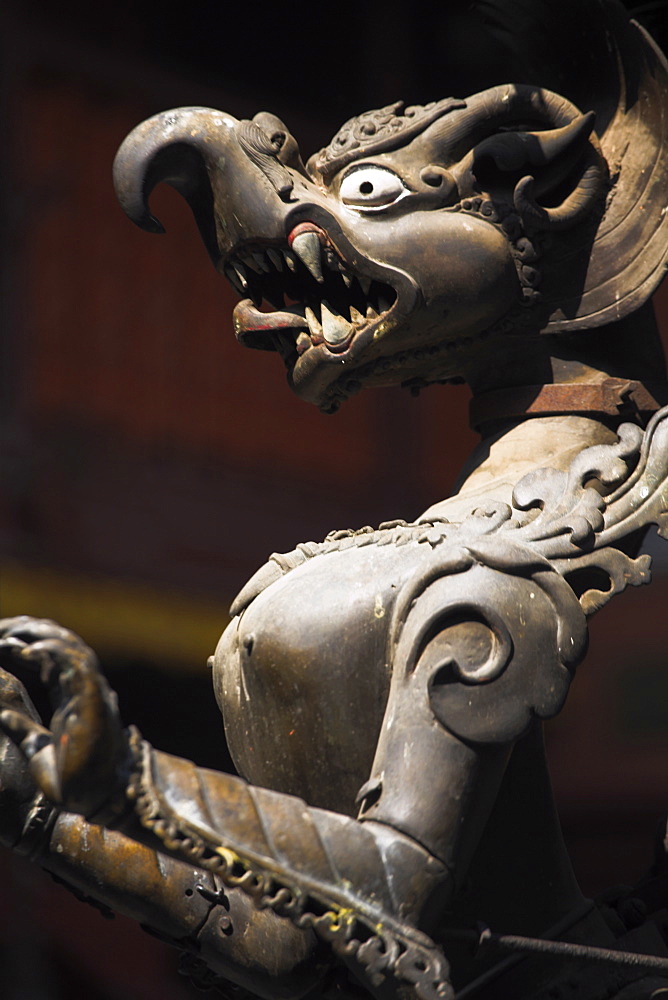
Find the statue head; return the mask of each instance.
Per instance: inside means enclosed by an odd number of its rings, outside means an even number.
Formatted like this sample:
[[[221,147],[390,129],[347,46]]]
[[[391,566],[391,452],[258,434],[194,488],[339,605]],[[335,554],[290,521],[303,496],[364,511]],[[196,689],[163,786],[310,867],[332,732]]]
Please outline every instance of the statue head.
[[[624,20],[634,40],[600,69],[614,77],[606,106],[580,107],[565,97],[535,85],[499,85],[463,100],[448,98],[423,106],[406,107],[402,102],[352,118],[305,166],[289,129],[274,115],[262,112],[247,122],[207,108],[181,108],[158,115],[134,129],[119,151],[115,169],[119,200],[130,217],[147,230],[162,230],[148,210],[147,197],[159,180],[172,184],[189,200],[213,262],[242,296],[233,314],[236,337],[249,347],[279,351],[286,365],[290,384],[300,396],[331,412],[360,387],[400,384],[416,386],[469,378],[486,364],[491,341],[582,331],[610,324],[639,309],[654,289],[665,265],[668,192],[668,125],[661,110],[668,93],[668,68],[646,35]],[[634,94],[629,93],[625,63],[634,66]]]

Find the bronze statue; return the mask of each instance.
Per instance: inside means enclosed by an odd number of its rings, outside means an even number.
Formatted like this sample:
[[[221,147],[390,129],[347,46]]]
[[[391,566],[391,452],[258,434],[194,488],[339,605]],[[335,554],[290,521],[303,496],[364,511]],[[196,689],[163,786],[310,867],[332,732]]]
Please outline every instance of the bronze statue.
[[[187,197],[211,257],[242,297],[234,312],[235,335],[247,346],[280,352],[295,393],[331,413],[362,387],[402,384],[411,389],[466,379],[475,392],[470,419],[483,436],[454,497],[435,504],[420,519],[339,531],[271,558],[241,590],[212,661],[214,688],[240,779],[156,751],[119,720],[115,700],[88,646],[55,623],[23,618],[2,622],[1,661],[10,669],[32,664],[51,691],[56,714],[45,729],[18,680],[3,671],[1,836],[85,896],[130,914],[190,955],[193,976],[234,996],[421,999],[477,997],[645,998],[668,989],[668,946],[655,915],[667,906],[665,858],[659,851],[651,875],[613,905],[585,901],[573,876],[554,813],[542,746],[541,721],[558,713],[587,645],[587,617],[627,586],[650,582],[649,556],[636,556],[645,529],[653,523],[665,535],[668,515],[668,408],[663,360],[648,303],[668,261],[668,66],[649,38],[613,0],[591,0],[550,14],[579,31],[572,45],[597,71],[563,80],[569,97],[532,84],[502,84],[465,99],[446,98],[421,107],[397,103],[353,118],[304,166],[295,140],[280,119],[263,112],[248,122],[205,108],[173,109],[138,126],[121,147],[114,167],[119,200],[130,218],[149,231],[161,231],[146,204],[153,186],[165,180]]]

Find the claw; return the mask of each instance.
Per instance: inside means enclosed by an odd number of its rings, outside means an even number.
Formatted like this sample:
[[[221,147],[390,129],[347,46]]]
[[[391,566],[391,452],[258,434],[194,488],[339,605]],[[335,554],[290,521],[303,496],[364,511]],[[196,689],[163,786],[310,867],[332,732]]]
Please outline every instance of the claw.
[[[55,751],[51,734],[46,728],[32,720],[24,713],[13,710],[0,711],[0,727],[11,740],[17,745],[27,761],[31,775],[40,788],[52,802],[59,805],[62,801],[62,794]]]
[[[54,711],[49,730],[43,726],[22,686],[15,678],[0,669],[0,721],[0,728],[18,748],[27,762],[32,779],[51,801],[71,811],[90,816],[96,814],[117,791],[119,762],[126,751],[115,695],[100,672],[95,655],[75,634],[49,621],[22,618],[4,620],[0,625],[0,655],[31,664],[39,670],[42,681],[48,685]]]
[[[46,746],[52,743],[50,732],[40,724],[35,722],[19,711],[7,709],[0,712],[0,727],[20,748],[29,761],[41,750]]]
[[[25,641],[10,635],[0,641],[0,655],[4,652],[8,652],[11,657],[26,647],[27,643]]]

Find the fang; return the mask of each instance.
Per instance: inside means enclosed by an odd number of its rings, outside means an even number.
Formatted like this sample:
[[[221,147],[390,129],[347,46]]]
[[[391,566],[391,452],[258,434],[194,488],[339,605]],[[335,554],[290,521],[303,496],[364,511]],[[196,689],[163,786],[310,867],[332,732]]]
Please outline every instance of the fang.
[[[315,314],[311,308],[307,306],[305,309],[305,315],[312,337],[322,338],[323,335],[321,326]]]
[[[318,283],[323,283],[324,279],[322,271],[320,239],[316,233],[312,232],[305,232],[296,236],[292,242],[292,249],[297,255]]]
[[[283,261],[281,255],[277,251],[272,248],[268,248],[266,252],[268,257],[274,266],[277,271],[283,271]]]
[[[323,336],[326,342],[331,345],[336,346],[341,344],[348,339],[352,330],[352,325],[339,314],[332,311],[331,307],[323,300],[321,306]]]

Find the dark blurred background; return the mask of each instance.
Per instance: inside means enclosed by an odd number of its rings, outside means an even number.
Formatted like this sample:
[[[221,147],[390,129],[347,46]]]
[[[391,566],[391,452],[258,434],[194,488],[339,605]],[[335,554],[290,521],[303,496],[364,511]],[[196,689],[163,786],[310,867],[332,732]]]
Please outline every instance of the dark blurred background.
[[[351,114],[403,97],[417,103],[478,87],[481,56],[494,83],[513,77],[498,51],[478,52],[461,4],[384,1],[316,8],[303,2],[235,4],[198,0],[168,7],[151,0],[97,6],[75,0],[5,2],[1,16],[3,154],[0,181],[0,482],[0,613],[51,616],[77,630],[96,648],[119,696],[124,719],[136,723],[152,743],[210,766],[230,766],[206,667],[235,592],[267,556],[336,528],[416,515],[447,492],[475,438],[466,425],[466,389],[432,388],[415,400],[400,390],[361,394],[330,418],[290,396],[278,358],[238,347],[230,330],[234,293],[211,268],[186,206],[170,189],[157,190],[152,204],[169,232],[159,239],[134,230],[115,203],[109,176],[115,149],[137,121],[173,105],[204,104],[244,117],[266,108],[284,117],[307,154],[324,144]],[[668,559],[657,545],[656,579],[650,590],[627,594],[593,622],[591,650],[562,716],[550,727],[551,761],[563,824],[580,881],[589,893],[639,876],[650,859],[654,828],[666,804],[668,681],[664,655]],[[177,974],[175,956],[122,917],[108,923],[37,871],[3,854],[0,858],[0,997],[4,1000],[186,1000],[195,993]],[[666,1],[629,4],[666,48],[668,19]],[[668,338],[668,293],[656,295],[660,324]]]

